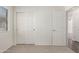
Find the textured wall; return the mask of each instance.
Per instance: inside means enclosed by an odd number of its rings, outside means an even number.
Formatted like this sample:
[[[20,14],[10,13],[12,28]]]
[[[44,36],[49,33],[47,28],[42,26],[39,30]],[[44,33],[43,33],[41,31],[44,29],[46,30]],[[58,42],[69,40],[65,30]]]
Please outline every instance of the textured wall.
[[[4,7],[8,9],[8,31],[6,32],[0,32],[0,52],[2,52],[9,48],[9,47],[13,45],[13,41],[12,43],[13,37],[13,28],[12,30],[13,26],[13,8],[11,7]]]

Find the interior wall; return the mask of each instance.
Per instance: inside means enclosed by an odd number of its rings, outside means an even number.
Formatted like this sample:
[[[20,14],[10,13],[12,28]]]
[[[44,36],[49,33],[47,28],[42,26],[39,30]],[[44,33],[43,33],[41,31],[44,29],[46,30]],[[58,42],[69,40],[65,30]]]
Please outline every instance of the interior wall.
[[[64,7],[66,11],[67,11],[73,7],[74,6],[66,6]]]
[[[4,51],[13,45],[13,7],[7,6],[6,8],[5,6],[3,7],[8,9],[8,31],[6,32],[0,32],[0,52],[3,52]]]

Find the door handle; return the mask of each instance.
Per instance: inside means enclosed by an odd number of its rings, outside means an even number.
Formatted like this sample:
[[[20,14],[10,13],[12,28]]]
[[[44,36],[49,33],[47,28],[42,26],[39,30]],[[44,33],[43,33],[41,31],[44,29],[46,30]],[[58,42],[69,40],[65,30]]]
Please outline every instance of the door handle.
[[[34,32],[36,29],[33,29]]]
[[[52,31],[56,31],[54,28]]]

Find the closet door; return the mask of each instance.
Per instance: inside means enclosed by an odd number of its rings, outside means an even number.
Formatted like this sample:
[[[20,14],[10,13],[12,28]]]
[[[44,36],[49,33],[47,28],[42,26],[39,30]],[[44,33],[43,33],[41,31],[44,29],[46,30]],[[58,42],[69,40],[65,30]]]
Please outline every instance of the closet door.
[[[52,39],[53,41],[52,37],[54,36],[51,36],[52,31],[50,30],[52,30],[51,21],[51,12],[49,11],[51,11],[50,7],[40,7],[36,9],[39,9],[35,12],[37,13],[34,13],[34,29],[35,27],[34,36],[36,42],[34,42],[38,45],[51,45],[52,40],[51,42]]]
[[[32,21],[33,17],[32,19],[32,13],[28,12],[27,13],[23,12],[18,12],[16,13],[17,17],[17,38],[16,43],[19,44],[33,44],[34,43],[33,40],[33,27],[32,29],[33,25],[33,19]]]
[[[27,11],[25,12],[17,12],[17,42],[16,40],[17,44],[34,44],[35,43],[37,45],[51,45],[52,41],[52,37],[54,37],[50,34],[54,32],[52,32],[51,19],[51,11],[50,7],[34,7],[30,9],[29,9],[28,13]]]
[[[63,7],[55,7],[53,8],[53,13],[52,13],[52,16],[51,19],[53,19],[53,23],[52,23],[53,24],[53,45],[56,45],[56,46],[66,46],[66,14],[65,14],[65,11]],[[52,18],[53,17],[53,18]]]

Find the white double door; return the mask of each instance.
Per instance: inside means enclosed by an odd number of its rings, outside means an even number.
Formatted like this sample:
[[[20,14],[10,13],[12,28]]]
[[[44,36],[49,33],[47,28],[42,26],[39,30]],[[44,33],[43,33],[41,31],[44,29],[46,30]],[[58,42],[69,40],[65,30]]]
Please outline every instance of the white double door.
[[[17,29],[16,33],[17,31],[16,39],[17,37],[16,44],[30,44],[45,45],[61,45],[59,46],[64,45],[62,46],[66,45],[66,28],[65,17],[64,19],[65,15],[62,7],[20,7],[22,8],[18,7],[16,7],[18,8],[16,9],[20,11],[16,12],[17,28]],[[23,12],[20,12],[21,11]]]
[[[54,27],[50,26],[53,25],[51,23],[51,19],[50,21],[51,16],[49,14],[51,13],[44,11],[40,11],[36,13],[37,14],[30,12],[18,12],[16,13],[17,17],[17,41],[16,39],[17,44],[51,44],[53,40],[52,29]]]

